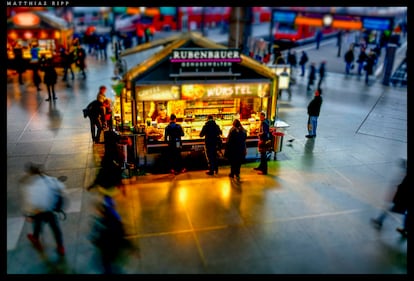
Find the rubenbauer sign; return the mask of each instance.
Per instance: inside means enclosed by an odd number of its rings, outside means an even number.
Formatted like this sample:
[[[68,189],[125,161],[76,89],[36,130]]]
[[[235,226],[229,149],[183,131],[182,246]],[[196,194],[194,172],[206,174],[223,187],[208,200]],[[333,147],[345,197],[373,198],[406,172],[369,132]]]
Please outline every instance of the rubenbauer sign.
[[[223,69],[227,69],[231,68],[232,64],[241,62],[241,54],[239,49],[215,49],[193,48],[182,48],[173,50],[170,57],[170,61],[173,65],[174,69],[182,71],[205,71],[211,72],[212,69],[218,71],[223,71]]]

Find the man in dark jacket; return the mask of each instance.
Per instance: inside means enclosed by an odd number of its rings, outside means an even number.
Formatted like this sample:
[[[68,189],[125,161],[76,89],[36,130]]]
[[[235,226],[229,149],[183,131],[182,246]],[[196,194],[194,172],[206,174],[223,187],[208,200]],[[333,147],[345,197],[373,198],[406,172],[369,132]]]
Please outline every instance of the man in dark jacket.
[[[100,143],[100,137],[103,130],[103,124],[105,120],[104,113],[103,100],[105,99],[100,95],[98,95],[96,100],[92,101],[87,107],[88,116],[90,120],[91,135],[94,143]]]
[[[258,137],[259,137],[258,148],[261,155],[261,159],[260,164],[257,168],[254,168],[254,170],[258,170],[260,175],[267,175],[268,170],[267,159],[267,154],[266,143],[270,138],[270,125],[269,121],[266,117],[266,113],[262,112],[260,114],[260,119],[261,123],[260,125]]]
[[[208,175],[213,175],[214,173],[218,174],[218,166],[217,151],[218,139],[222,133],[220,128],[214,120],[212,115],[208,115],[208,119],[201,131],[199,137],[205,137],[205,146],[207,158],[209,165],[209,171],[205,173]]]
[[[314,97],[308,105],[307,109],[308,117],[308,135],[306,135],[306,138],[315,138],[316,136],[317,122],[319,116],[322,103],[322,96],[321,98],[322,90],[318,88],[315,92],[315,96]]]
[[[165,135],[164,133],[165,140],[168,144],[168,157],[169,157],[171,173],[176,175],[181,172],[185,172],[186,170],[182,165],[182,159],[181,155],[182,145],[181,137],[185,135],[181,125],[176,123],[176,115],[171,113],[170,119],[170,123],[166,126],[165,131]]]

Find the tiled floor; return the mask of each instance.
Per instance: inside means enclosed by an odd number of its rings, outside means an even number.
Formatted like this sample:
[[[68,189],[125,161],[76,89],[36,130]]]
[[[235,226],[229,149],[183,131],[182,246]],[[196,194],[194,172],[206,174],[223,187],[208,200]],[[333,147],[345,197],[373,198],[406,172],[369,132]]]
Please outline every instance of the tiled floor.
[[[175,176],[164,174],[138,176],[126,183],[125,194],[116,193],[114,197],[130,239],[139,249],[121,261],[123,273],[139,274],[190,273],[285,274],[407,274],[407,243],[394,229],[403,223],[400,215],[390,214],[380,232],[369,225],[369,219],[378,214],[392,188],[401,180],[404,172],[399,160],[407,157],[407,89],[382,86],[379,80],[368,87],[355,76],[348,77],[330,71],[324,83],[324,99],[316,139],[306,139],[306,106],[312,95],[305,90],[306,80],[299,77],[290,97],[284,92],[279,101],[279,117],[291,126],[286,130],[282,152],[278,153],[276,161],[269,161],[269,175],[259,177],[253,169],[258,163],[251,162],[243,165],[240,184],[228,178],[229,166],[222,166],[217,176],[209,177],[202,171],[193,171]],[[100,84],[111,85],[112,63],[89,58],[88,78],[84,80],[77,76],[70,89],[60,81],[57,88],[58,101],[51,105],[44,101],[45,91],[37,95],[34,86],[19,87],[14,76],[10,76],[7,91],[7,274],[65,273],[88,274],[100,273],[99,255],[88,239],[94,202],[101,197],[96,190],[88,192],[84,189],[93,181],[104,146],[90,143],[89,121],[82,118],[81,110],[94,96]],[[31,225],[23,219],[20,209],[21,199],[18,180],[23,174],[23,164],[29,160],[44,163],[48,172],[56,176],[65,175],[70,201],[67,220],[61,222],[67,254],[63,259],[56,254],[54,240],[49,229],[45,228],[42,239],[46,249],[43,254],[37,253],[26,238],[26,234],[31,231]],[[312,51],[313,58],[327,56],[324,46],[318,51]]]

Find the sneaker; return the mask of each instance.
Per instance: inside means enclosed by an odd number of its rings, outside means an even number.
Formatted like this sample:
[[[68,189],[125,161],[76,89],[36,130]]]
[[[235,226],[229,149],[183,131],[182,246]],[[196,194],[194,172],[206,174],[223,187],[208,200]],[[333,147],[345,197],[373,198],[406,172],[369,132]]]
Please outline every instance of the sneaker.
[[[311,135],[307,135],[304,137],[309,138],[313,138],[315,136]]]
[[[188,169],[184,168],[181,170],[181,173],[185,173],[187,170]]]
[[[206,172],[207,175],[214,175],[214,172]]]
[[[406,229],[402,228],[396,228],[396,232],[397,230],[403,237],[407,237],[408,235],[408,233]]]
[[[43,249],[43,248],[39,240],[39,239],[36,238],[32,235],[34,234],[27,234],[27,237],[29,240],[37,250],[42,251]]]
[[[175,174],[175,170],[173,169],[171,169],[170,172],[171,174]]]
[[[50,99],[48,98],[46,99],[44,100],[46,101],[50,101]]]
[[[233,178],[235,176],[231,174],[227,175],[231,178]]]
[[[63,246],[61,245],[57,247],[57,253],[62,256],[66,255],[65,254],[65,250]]]
[[[240,176],[238,175],[236,175],[236,180],[239,181],[240,181]]]
[[[261,171],[257,173],[259,174],[257,175],[267,175],[267,172]]]
[[[260,171],[262,170],[259,168],[253,168],[253,170]]]

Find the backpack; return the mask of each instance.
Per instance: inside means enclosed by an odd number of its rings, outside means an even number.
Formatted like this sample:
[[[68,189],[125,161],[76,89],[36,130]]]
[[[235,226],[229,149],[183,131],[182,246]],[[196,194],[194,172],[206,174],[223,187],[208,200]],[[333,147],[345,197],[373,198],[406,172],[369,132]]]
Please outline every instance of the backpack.
[[[67,202],[66,198],[65,197],[62,192],[58,190],[53,186],[50,187],[54,193],[54,202],[53,202],[51,210],[59,215],[61,215],[63,221],[64,220],[66,219],[66,214],[64,210],[66,208]],[[47,179],[47,178],[42,176],[43,180],[44,179],[49,182],[46,184],[51,184],[51,180]],[[57,180],[59,179],[52,178],[53,181]],[[54,184],[56,182],[53,182],[53,183]]]

